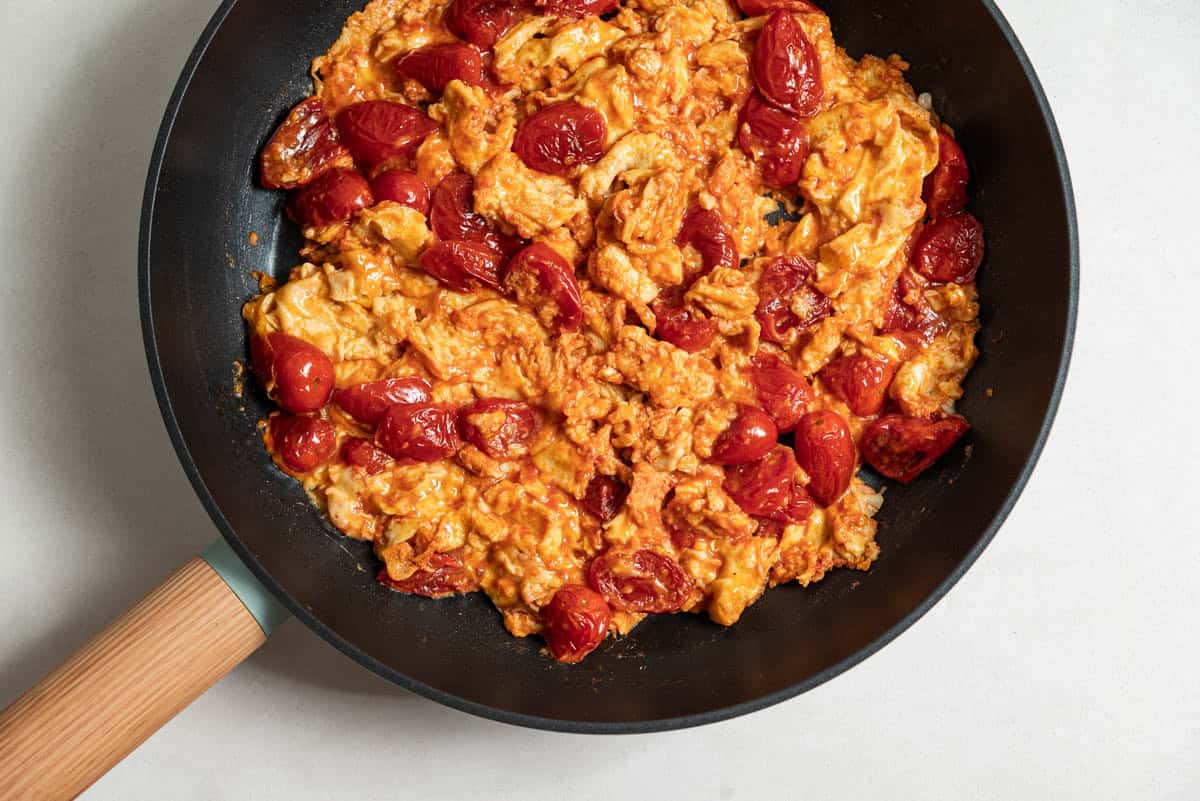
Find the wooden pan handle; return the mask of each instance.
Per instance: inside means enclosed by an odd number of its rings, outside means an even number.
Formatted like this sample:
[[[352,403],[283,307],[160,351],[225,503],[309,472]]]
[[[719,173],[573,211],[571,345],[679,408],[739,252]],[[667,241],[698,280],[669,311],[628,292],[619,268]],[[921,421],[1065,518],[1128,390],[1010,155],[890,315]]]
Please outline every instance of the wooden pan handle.
[[[266,602],[269,621],[260,624],[263,614],[237,585],[222,578],[221,562],[212,558],[214,552],[246,577],[250,575],[223,542],[192,559],[0,714],[0,799],[52,801],[74,798],[264,643],[267,631],[285,615],[272,598]],[[269,598],[251,576],[252,586]]]

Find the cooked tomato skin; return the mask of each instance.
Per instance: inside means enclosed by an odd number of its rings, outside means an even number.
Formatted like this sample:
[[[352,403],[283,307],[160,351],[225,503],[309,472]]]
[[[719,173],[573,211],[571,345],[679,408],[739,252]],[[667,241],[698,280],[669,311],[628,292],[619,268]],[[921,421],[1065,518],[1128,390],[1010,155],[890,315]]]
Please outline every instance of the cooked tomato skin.
[[[741,111],[738,124],[738,140],[741,150],[757,164],[765,183],[776,188],[789,188],[798,182],[810,150],[808,134],[803,121],[794,115],[770,105],[757,91],[750,96]]]
[[[607,522],[615,518],[623,505],[631,488],[623,481],[617,477],[598,474],[588,482],[582,502],[583,508],[602,522]]]
[[[314,415],[292,415],[281,413],[272,416],[268,424],[271,440],[280,459],[289,470],[298,473],[307,473],[326,463],[333,455],[336,449],[336,431],[328,421]]]
[[[602,595],[611,607],[621,611],[655,613],[666,613],[678,611],[684,605],[692,588],[692,581],[675,560],[653,551],[644,549],[635,551],[607,551],[594,559],[588,570],[588,585]]]
[[[390,406],[403,403],[428,403],[431,399],[431,388],[428,381],[421,377],[409,376],[364,383],[338,390],[333,394],[333,402],[357,421],[367,426],[376,426]]]
[[[394,169],[383,172],[372,181],[371,186],[372,193],[376,202],[391,201],[409,207],[428,217],[430,210],[430,192],[426,183],[413,172]]]
[[[469,292],[482,288],[500,289],[500,273],[504,262],[502,254],[481,243],[465,241],[440,241],[426,249],[418,258],[418,263],[423,270],[449,289],[459,292]]]
[[[778,430],[771,418],[762,410],[756,407],[739,403],[738,414],[731,424],[717,439],[713,446],[711,461],[716,464],[725,465],[735,465],[758,460],[767,454],[778,439]]]
[[[340,458],[342,462],[349,466],[362,469],[369,475],[376,475],[384,471],[391,461],[390,457],[377,448],[370,440],[358,438],[350,438],[345,441],[340,451]]]
[[[527,403],[503,398],[481,398],[459,410],[459,425],[463,438],[494,459],[512,459],[525,455],[527,445],[540,426],[540,421],[536,410]],[[475,418],[485,415],[503,415],[503,422],[491,429],[484,429]]]
[[[756,86],[765,99],[777,107],[802,117],[811,117],[819,111],[824,95],[819,62],[816,51],[790,10],[778,9],[773,11],[760,32],[752,54],[751,70]]]
[[[541,611],[544,638],[553,657],[558,661],[570,664],[579,662],[596,648],[606,636],[612,616],[612,611],[602,595],[587,587],[577,584],[567,584],[559,588],[549,603]]]
[[[497,40],[532,9],[531,0],[453,0],[447,12],[445,20],[448,28],[457,35],[483,50],[490,50]]]
[[[793,329],[803,331],[829,316],[832,309],[831,301],[808,282],[815,274],[815,266],[802,256],[781,256],[770,261],[763,269],[757,284],[758,300],[755,316],[762,327],[762,338],[778,343],[785,342],[789,331]],[[802,317],[793,311],[798,297],[804,300]]]
[[[299,224],[305,226],[322,226],[350,219],[355,213],[374,204],[374,200],[369,183],[357,170],[344,168],[336,168],[324,172],[293,194],[287,206],[287,214]]]
[[[334,390],[335,372],[332,362],[320,349],[305,340],[279,332],[252,338],[251,345],[253,366],[263,386],[280,407],[297,415],[318,411],[328,402]]]
[[[809,476],[808,492],[815,501],[824,507],[836,502],[849,486],[856,467],[856,453],[853,439],[847,423],[836,413],[829,411],[816,411],[805,415],[800,421],[795,432],[795,450],[798,463]]]
[[[337,133],[322,100],[311,96],[293,108],[265,146],[260,157],[260,182],[267,189],[296,189],[302,187],[327,170],[337,167],[353,168],[353,160],[349,151],[340,143]]]
[[[712,343],[717,331],[715,321],[703,316],[697,308],[684,300],[681,288],[675,287],[663,291],[650,305],[656,319],[655,336],[662,341],[668,342],[691,354],[702,351]]]
[[[767,516],[780,512],[788,504],[798,465],[792,450],[782,445],[776,445],[767,455],[756,461],[728,467],[725,472],[723,488],[744,512],[753,516]]]
[[[738,252],[727,227],[720,216],[714,211],[697,206],[689,210],[683,220],[677,243],[680,247],[692,246],[700,253],[703,269],[698,273],[686,277],[689,282],[707,274],[718,267],[734,268],[738,266]]]
[[[788,365],[782,358],[774,354],[760,352],[752,359],[749,369],[749,378],[755,389],[759,405],[773,421],[781,434],[793,431],[812,403],[815,395],[807,379]]]
[[[947,130],[942,129],[938,131],[939,151],[939,161],[933,172],[926,176],[923,188],[923,198],[926,204],[928,216],[933,221],[955,214],[963,210],[967,203],[967,191],[969,180],[969,170],[964,152],[955,139]]]
[[[468,85],[479,85],[482,81],[483,68],[481,55],[478,49],[470,44],[456,43],[446,43],[427,46],[407,54],[396,60],[394,69],[398,77],[415,80],[430,92],[441,93],[450,81],[459,80]]]
[[[515,135],[512,149],[530,169],[565,177],[569,176],[578,166],[593,164],[604,155],[607,136],[607,127],[602,114],[575,101],[566,101],[543,108],[522,122]]]
[[[439,125],[414,106],[385,100],[371,100],[354,103],[342,110],[334,120],[342,141],[360,164],[369,169],[391,159],[406,156],[416,149]]]
[[[917,241],[914,251],[914,268],[932,282],[964,284],[973,281],[984,257],[984,240],[982,226],[975,217],[964,211],[933,222],[926,226]]]
[[[862,447],[864,460],[882,475],[905,484],[912,482],[950,449],[971,427],[964,417],[953,415],[936,421],[894,414],[880,417],[864,433]]]
[[[895,362],[879,356],[857,354],[834,359],[817,374],[831,391],[847,405],[855,416],[874,416],[882,410],[886,399],[886,394],[899,365]]]
[[[433,553],[428,559],[428,568],[419,569],[406,579],[400,580],[393,580],[384,567],[377,573],[377,580],[382,584],[396,591],[433,598],[440,598],[472,591],[478,587],[474,578],[464,566],[460,553],[455,551],[444,553]]]
[[[455,412],[440,405],[429,403],[395,404],[389,408],[381,420],[375,435],[375,444],[387,454],[404,463],[433,462],[453,455],[462,446]]]
[[[552,248],[540,242],[536,242],[527,246],[517,253],[504,269],[501,281],[503,288],[515,297],[520,304],[536,309],[547,303],[557,311],[550,324],[560,333],[578,331],[582,321],[582,297],[579,283],[569,262]]]

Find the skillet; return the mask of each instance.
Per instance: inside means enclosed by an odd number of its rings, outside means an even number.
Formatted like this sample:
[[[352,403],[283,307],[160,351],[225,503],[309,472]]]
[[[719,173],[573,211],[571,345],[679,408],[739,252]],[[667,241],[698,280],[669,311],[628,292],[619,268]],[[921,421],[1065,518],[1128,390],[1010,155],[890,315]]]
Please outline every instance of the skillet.
[[[1017,39],[991,0],[824,0],[837,39],[852,55],[901,53],[912,65],[908,81],[933,95],[935,108],[954,127],[972,168],[971,211],[984,223],[989,251],[978,280],[982,303],[981,359],[967,379],[961,409],[975,428],[948,456],[910,487],[889,486],[879,520],[881,554],[868,574],[839,570],[807,590],[793,584],[770,591],[728,630],[691,615],[651,617],[626,638],[608,641],[579,666],[560,665],[539,654],[540,640],[510,638],[482,593],[438,601],[395,594],[377,584],[371,547],[340,536],[311,506],[298,484],[273,467],[254,426],[271,408],[249,379],[244,397],[233,392],[233,364],[248,357],[240,305],[257,290],[252,269],[281,277],[297,262],[300,234],[282,215],[283,193],[264,191],[254,178],[257,153],[290,107],[310,91],[309,62],[333,43],[344,20],[365,0],[225,0],[190,55],[164,117],[147,178],[139,251],[140,304],[147,358],[164,419],[185,471],[228,545],[267,592],[258,602],[265,609],[277,601],[336,648],[392,682],[452,707],[505,722],[559,731],[625,733],[678,729],[745,714],[809,690],[866,658],[907,628],[951,588],[994,536],[1027,481],[1047,437],[1066,375],[1077,306],[1078,252],[1074,205],[1064,152],[1046,98]]]

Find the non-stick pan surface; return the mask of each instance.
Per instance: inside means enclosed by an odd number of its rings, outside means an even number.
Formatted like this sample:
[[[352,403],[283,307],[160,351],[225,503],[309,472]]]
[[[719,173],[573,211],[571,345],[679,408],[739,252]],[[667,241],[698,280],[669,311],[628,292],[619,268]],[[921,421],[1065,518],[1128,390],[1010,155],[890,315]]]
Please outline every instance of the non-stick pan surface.
[[[304,622],[340,650],[392,681],[450,706],[511,723],[568,731],[636,732],[691,726],[756,710],[810,689],[862,660],[903,631],[945,593],[985,547],[1015,502],[1047,435],[1064,380],[1074,325],[1078,268],[1074,212],[1066,163],[1053,119],[1029,62],[999,12],[986,0],[825,0],[837,37],[852,54],[901,52],[913,65],[909,78],[956,128],[973,170],[972,209],[988,231],[988,256],[979,278],[982,306],[981,360],[967,380],[961,409],[975,426],[967,440],[914,486],[890,486],[879,522],[880,557],[868,574],[839,570],[809,589],[791,585],[771,591],[728,630],[691,614],[651,618],[627,638],[608,642],[578,667],[559,665],[539,654],[539,638],[513,639],[481,593],[440,602],[395,594],[375,584],[376,563],[368,547],[341,536],[315,512],[298,485],[273,467],[254,428],[269,408],[248,380],[245,398],[234,394],[234,363],[247,357],[240,305],[257,290],[252,269],[282,277],[297,261],[298,233],[282,216],[283,194],[259,189],[254,178],[255,155],[288,108],[309,92],[308,62],[327,49],[361,0],[227,0],[217,12],[188,61],[165,115],[149,172],[142,219],[139,273],[146,350],[163,415],[184,468],[218,528],[264,583]]]

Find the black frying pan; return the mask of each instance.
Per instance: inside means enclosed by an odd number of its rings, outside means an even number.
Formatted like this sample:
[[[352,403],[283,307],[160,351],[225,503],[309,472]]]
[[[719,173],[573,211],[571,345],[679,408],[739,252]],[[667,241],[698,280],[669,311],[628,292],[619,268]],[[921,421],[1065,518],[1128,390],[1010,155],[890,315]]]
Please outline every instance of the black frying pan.
[[[181,461],[207,510],[233,548],[291,611],[330,643],[380,675],[443,704],[510,723],[578,732],[639,732],[692,726],[749,712],[806,691],[864,659],[908,627],[947,591],[989,542],[1015,502],[1045,441],[1065,378],[1074,325],[1078,275],[1076,225],[1066,162],[1053,119],[1035,74],[1013,33],[990,0],[825,0],[839,42],[852,54],[898,52],[911,62],[910,83],[931,94],[968,154],[973,174],[971,207],[988,232],[988,256],[978,281],[982,299],[981,359],[967,380],[961,409],[975,427],[964,443],[912,487],[890,486],[879,520],[880,557],[868,574],[839,570],[808,590],[792,585],[770,591],[729,630],[690,615],[651,618],[624,639],[608,642],[580,666],[561,666],[539,654],[540,640],[510,638],[483,594],[439,601],[399,595],[378,586],[370,547],[344,538],[315,512],[296,483],[273,467],[254,427],[270,407],[253,389],[241,400],[231,392],[231,364],[246,357],[246,334],[238,309],[257,290],[251,269],[282,276],[298,261],[299,233],[282,215],[283,193],[261,190],[254,179],[255,155],[287,110],[310,91],[309,61],[326,50],[361,0],[229,0],[214,16],[189,60],[166,112],[148,177],[142,221],[139,271],[146,350],[162,412]]]
[[[482,594],[438,601],[396,594],[375,583],[376,562],[368,546],[343,537],[319,516],[296,483],[273,467],[255,426],[270,408],[252,387],[244,399],[235,395],[233,365],[247,356],[240,307],[258,288],[251,269],[283,276],[296,261],[300,238],[282,214],[283,195],[255,186],[256,153],[287,110],[309,91],[308,62],[332,43],[342,23],[364,0],[226,0],[198,42],[167,109],[149,172],[142,220],[139,267],[141,311],[150,370],[167,427],[189,477],[214,521],[254,576],[233,559],[193,560],[0,715],[0,796],[68,799],[260,644],[266,624],[255,576],[292,612],[335,646],[379,674],[442,703],[510,723],[579,732],[639,732],[691,726],[749,712],[808,690],[865,658],[906,628],[944,594],[985,547],[1015,502],[1044,442],[1062,389],[1074,326],[1078,273],[1074,211],[1064,155],[1045,98],[1019,45],[990,0],[825,0],[839,41],[853,54],[899,52],[911,61],[913,86],[930,92],[968,154],[974,178],[971,208],[988,231],[988,256],[978,280],[982,298],[981,358],[967,380],[961,409],[975,425],[971,435],[933,470],[909,487],[891,486],[879,518],[881,555],[868,574],[840,570],[808,590],[792,585],[771,591],[728,630],[691,615],[651,618],[624,639],[607,641],[580,666],[558,664],[539,654],[540,640],[511,638]]]

